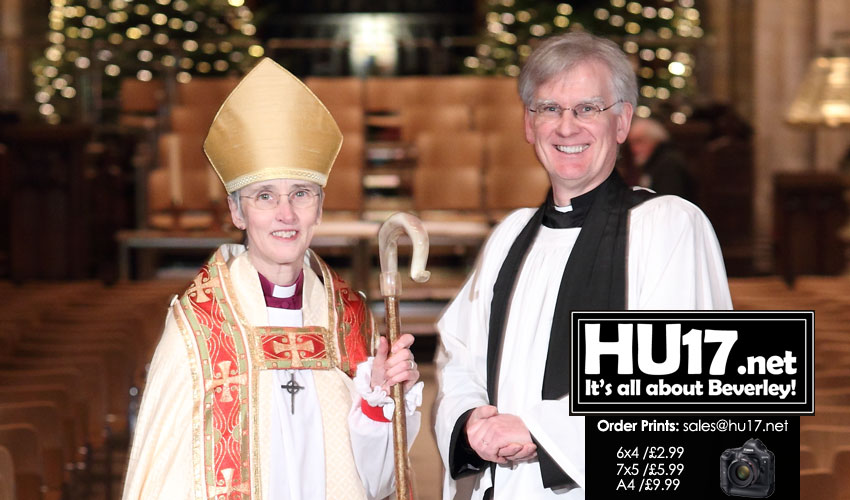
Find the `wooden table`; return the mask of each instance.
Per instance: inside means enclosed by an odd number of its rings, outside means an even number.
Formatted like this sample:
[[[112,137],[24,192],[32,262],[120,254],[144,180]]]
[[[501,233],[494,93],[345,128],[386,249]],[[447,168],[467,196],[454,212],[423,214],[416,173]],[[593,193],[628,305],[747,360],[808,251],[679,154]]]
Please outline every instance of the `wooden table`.
[[[168,250],[214,250],[223,244],[241,242],[244,234],[240,231],[228,232],[198,231],[174,232],[158,230],[131,230],[118,232],[116,236],[119,246],[119,280],[129,280],[131,276],[131,250],[145,255]],[[351,250],[352,284],[356,289],[368,290],[368,283],[371,257],[377,242],[377,234],[381,223],[375,221],[353,220],[328,220],[323,222],[316,228],[311,247],[321,253],[321,249],[346,248]],[[490,225],[485,222],[457,220],[446,221],[423,221],[432,245],[454,245],[479,246],[490,232]],[[399,245],[409,245],[409,241],[404,236]]]

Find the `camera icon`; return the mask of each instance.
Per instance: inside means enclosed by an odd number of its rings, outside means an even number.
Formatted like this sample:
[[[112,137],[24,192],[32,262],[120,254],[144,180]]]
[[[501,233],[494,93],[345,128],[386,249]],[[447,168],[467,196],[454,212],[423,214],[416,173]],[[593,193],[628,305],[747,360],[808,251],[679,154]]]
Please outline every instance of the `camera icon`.
[[[775,487],[775,455],[758,439],[752,438],[745,442],[742,447],[727,449],[720,456],[720,486],[722,491],[730,496],[758,498],[766,498],[773,494]]]

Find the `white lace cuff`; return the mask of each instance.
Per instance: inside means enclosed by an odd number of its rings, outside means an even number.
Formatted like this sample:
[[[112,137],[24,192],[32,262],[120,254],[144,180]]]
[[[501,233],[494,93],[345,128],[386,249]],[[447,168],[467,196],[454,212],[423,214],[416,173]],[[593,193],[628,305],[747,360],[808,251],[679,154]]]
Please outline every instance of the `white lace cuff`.
[[[374,357],[369,357],[366,362],[359,363],[354,381],[355,386],[359,394],[368,405],[374,407],[381,407],[384,417],[388,420],[392,420],[394,409],[394,403],[391,397],[380,386],[373,388],[371,386],[371,370]],[[424,383],[419,381],[405,393],[405,413],[409,416],[415,413],[416,409],[422,404],[422,394]]]

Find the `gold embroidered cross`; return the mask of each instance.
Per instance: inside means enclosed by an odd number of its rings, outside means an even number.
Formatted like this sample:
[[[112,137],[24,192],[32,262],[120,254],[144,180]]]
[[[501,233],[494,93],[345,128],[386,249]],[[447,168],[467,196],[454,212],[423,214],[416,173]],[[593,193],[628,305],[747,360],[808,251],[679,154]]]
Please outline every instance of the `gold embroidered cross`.
[[[230,498],[230,493],[235,492],[246,494],[250,493],[247,482],[243,481],[234,487],[232,483],[233,474],[235,469],[229,468],[221,470],[221,476],[223,476],[224,481],[224,485],[218,485],[211,488],[209,492],[211,495],[209,496],[210,500],[221,498]],[[224,497],[219,497],[219,495],[224,495]],[[218,481],[219,484],[222,481]]]
[[[205,390],[208,392],[220,386],[222,387],[222,393],[220,399],[221,402],[229,402],[234,401],[229,390],[230,385],[243,385],[247,383],[247,375],[243,374],[236,376],[230,375],[230,369],[231,361],[223,361],[218,364],[219,370],[219,374],[215,375],[215,379],[206,381]]]
[[[304,350],[312,353],[314,349],[314,345],[313,341],[309,340],[299,343],[297,341],[298,332],[288,331],[286,333],[288,341],[287,345],[276,341],[272,341],[272,347],[275,354],[279,354],[284,351],[289,350],[291,353],[292,368],[303,368],[300,350]]]
[[[202,303],[207,302],[210,300],[204,292],[204,289],[211,287],[210,282],[212,280],[203,281],[202,274],[199,273],[195,278],[192,285],[189,290],[189,294],[190,293],[194,292],[196,296],[196,303]]]

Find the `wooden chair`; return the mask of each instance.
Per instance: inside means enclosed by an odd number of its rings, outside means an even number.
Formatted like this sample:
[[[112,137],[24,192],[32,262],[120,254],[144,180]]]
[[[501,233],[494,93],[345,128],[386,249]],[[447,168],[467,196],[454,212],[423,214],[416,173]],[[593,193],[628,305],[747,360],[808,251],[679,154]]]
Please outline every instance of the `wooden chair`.
[[[327,185],[324,189],[324,201],[323,208],[325,212],[342,211],[347,211],[359,214],[362,209],[363,199],[362,177],[364,165],[364,139],[362,134],[349,134],[344,137],[342,146],[329,176]]]
[[[177,228],[177,214],[176,207],[173,201],[171,190],[171,174],[165,167],[160,167],[148,172],[146,182],[147,208],[146,225],[151,228],[155,229],[172,230]]]
[[[362,135],[365,130],[365,120],[363,108],[360,106],[338,106],[330,110],[332,115],[344,137],[343,142],[347,140],[350,134],[355,134]]]
[[[800,471],[800,500],[836,500],[837,496],[836,483],[832,472],[827,469],[817,469],[813,470]]]
[[[194,77],[189,82],[177,84],[177,89],[178,105],[182,105],[208,107],[219,107],[238,83],[240,79],[233,77]]]
[[[417,211],[479,211],[481,207],[481,185],[482,177],[480,168],[469,165],[460,165],[453,169],[447,170],[440,170],[418,169],[414,174],[414,206]],[[430,214],[430,216],[441,216],[450,214]],[[422,216],[428,217],[429,213]]]
[[[376,77],[366,79],[364,89],[365,100],[364,107],[367,113],[398,113],[404,108],[414,102],[416,97],[412,90],[415,86],[411,77]]]
[[[169,117],[170,131],[179,134],[186,134],[190,136],[194,136],[205,137],[208,132],[210,127],[219,108],[219,105],[194,106],[182,105],[171,107]]]
[[[450,105],[446,106],[407,106],[401,110],[401,137],[404,142],[415,142],[419,135],[423,133],[438,133],[445,134],[453,132],[466,132],[471,130],[471,112],[469,106],[459,105]]]
[[[162,134],[160,137],[159,148],[159,166],[169,167],[172,163],[176,163],[178,171],[205,171],[210,169],[209,161],[203,151],[203,143],[207,132],[197,132],[173,133]]]
[[[163,81],[158,79],[147,81],[142,81],[134,77],[127,77],[122,79],[120,84],[119,95],[121,111],[127,113],[143,113],[151,115],[155,115],[159,111],[165,97],[165,91]]]
[[[481,211],[482,205],[483,139],[481,134],[473,132],[451,134],[422,134],[416,141],[417,163],[414,173],[413,188],[414,208],[419,211]]]
[[[481,82],[484,78],[473,76],[423,76],[411,78],[409,85],[418,105],[443,106],[460,106],[471,107],[481,100]]]
[[[308,77],[303,81],[307,86],[322,102],[331,112],[336,119],[336,111],[341,108],[351,107],[353,106],[362,109],[364,98],[364,82],[361,78],[355,77]]]
[[[198,133],[166,133],[159,138],[160,167],[148,173],[148,225],[158,229],[205,229],[214,227],[218,215],[225,209],[225,193],[211,168],[202,148],[205,135]]]
[[[522,107],[522,103],[518,93],[518,83],[516,78],[510,77],[489,77],[480,79],[480,97],[478,101],[480,105],[489,106],[494,105],[508,108],[516,105]]]
[[[183,171],[183,201],[178,221],[178,227],[185,230],[216,229],[220,227],[226,209],[225,192],[223,187],[213,171],[209,169],[201,171]]]
[[[524,117],[525,111],[523,107],[517,104],[497,104],[493,105],[481,105],[473,108],[473,129],[486,134],[497,133],[509,136],[514,136],[516,141],[525,141]]]
[[[484,138],[482,134],[470,131],[453,133],[444,132],[431,132],[420,134],[415,143],[416,161],[417,168],[422,167],[441,170],[448,170],[461,165],[472,165],[482,168],[484,160]]]
[[[119,92],[120,112],[119,122],[125,126],[150,130],[157,128],[158,124],[158,119],[165,97],[164,85],[162,80],[141,81],[134,77],[126,77],[121,80]]]
[[[488,134],[485,141],[485,208],[490,214],[492,220],[500,220],[508,211],[522,207],[537,207],[543,202],[550,187],[549,179],[545,170],[540,164],[531,145],[512,134]]]

